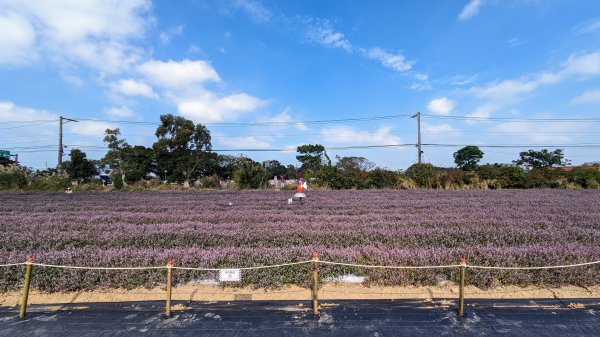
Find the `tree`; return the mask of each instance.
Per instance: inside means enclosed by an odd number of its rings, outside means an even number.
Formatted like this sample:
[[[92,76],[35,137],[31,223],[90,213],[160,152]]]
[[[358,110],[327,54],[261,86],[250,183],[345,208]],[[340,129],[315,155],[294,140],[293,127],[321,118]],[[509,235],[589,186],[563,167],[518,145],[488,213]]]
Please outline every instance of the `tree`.
[[[222,179],[229,180],[233,178],[233,175],[240,162],[241,158],[236,156],[230,155],[218,155],[216,159],[217,167],[217,176]]]
[[[78,149],[72,149],[70,152],[70,161],[65,162],[63,166],[68,175],[71,180],[84,181],[89,181],[97,173],[96,169],[94,165],[91,161],[87,159],[85,153]]]
[[[9,166],[17,164],[14,162],[16,161],[11,160],[7,157],[0,157],[0,166]]]
[[[289,164],[286,168],[286,171],[284,176],[288,179],[293,179],[298,178],[298,173],[296,167],[293,165]]]
[[[319,144],[311,145],[310,144],[306,145],[298,146],[297,149],[298,154],[295,158],[302,163],[301,170],[302,172],[316,173],[324,163],[331,166],[331,161],[327,155],[324,146]]]
[[[564,166],[570,164],[570,161],[564,159],[563,149],[557,149],[551,152],[546,149],[540,151],[536,151],[531,149],[526,152],[520,152],[520,159],[513,162],[518,165],[529,165],[535,168],[544,168],[556,166]]]
[[[128,151],[128,156],[126,159],[127,172],[126,173],[126,181],[131,182],[139,181],[145,178],[148,174],[152,172],[159,176],[159,173],[156,167],[153,157],[153,150],[140,145],[136,145]]]
[[[483,158],[484,153],[476,146],[466,146],[461,149],[457,151],[453,154],[454,158],[454,161],[458,167],[464,170],[474,170],[477,166],[478,162]]]
[[[269,177],[271,178],[275,176],[279,177],[287,175],[286,174],[286,167],[276,160],[268,160],[263,162],[263,165]]]
[[[433,188],[437,188],[439,184],[438,183],[439,169],[431,164],[427,163],[417,163],[410,166],[406,171],[406,175],[410,178],[420,187]]]
[[[335,166],[340,170],[344,172],[365,172],[369,171],[375,167],[374,163],[363,157],[350,156],[348,157],[342,157],[336,156],[337,162]]]
[[[211,136],[209,131],[205,126],[200,123],[196,125],[191,121],[179,116],[176,117],[170,114],[160,116],[161,123],[155,132],[158,139],[153,145],[160,171],[168,170],[170,174],[182,179],[185,187],[190,187],[190,180],[196,171],[207,159],[206,152],[211,150]]]
[[[240,188],[249,188],[254,189],[263,188],[267,186],[268,180],[267,172],[260,163],[253,161],[252,159],[243,157],[244,158],[240,158],[240,162],[234,173],[234,178],[236,185]]]
[[[119,175],[123,186],[127,186],[126,176],[130,162],[130,158],[132,150],[131,146],[127,143],[125,139],[120,139],[120,128],[114,129],[105,129],[105,136],[103,141],[107,144],[109,150],[102,160],[102,162],[108,165],[111,169],[115,170],[114,174]]]

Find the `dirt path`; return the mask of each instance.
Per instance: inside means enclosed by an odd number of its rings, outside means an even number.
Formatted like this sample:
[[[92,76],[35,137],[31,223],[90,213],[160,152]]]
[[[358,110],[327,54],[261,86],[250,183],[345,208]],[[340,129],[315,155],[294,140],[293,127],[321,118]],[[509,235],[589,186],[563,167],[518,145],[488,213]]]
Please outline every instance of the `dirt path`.
[[[458,298],[458,286],[438,287],[365,287],[359,284],[329,283],[323,285],[319,290],[319,299],[323,300],[360,299],[421,299],[426,300],[450,298]],[[287,286],[274,290],[246,288],[224,288],[217,285],[185,285],[173,288],[172,299],[190,301],[223,301],[246,300],[308,300],[312,297],[310,289],[303,288],[296,286]],[[146,289],[141,288],[132,290],[118,289],[107,289],[90,292],[44,293],[37,291],[31,291],[29,297],[29,304],[63,304],[101,302],[147,301],[165,299],[165,288]],[[482,290],[468,285],[465,289],[465,298],[494,299],[526,299],[554,298],[558,299],[581,298],[600,298],[600,286],[585,288],[570,286],[559,288],[542,288],[510,286],[486,290]],[[17,306],[20,302],[21,294],[20,290],[0,294],[0,306]]]

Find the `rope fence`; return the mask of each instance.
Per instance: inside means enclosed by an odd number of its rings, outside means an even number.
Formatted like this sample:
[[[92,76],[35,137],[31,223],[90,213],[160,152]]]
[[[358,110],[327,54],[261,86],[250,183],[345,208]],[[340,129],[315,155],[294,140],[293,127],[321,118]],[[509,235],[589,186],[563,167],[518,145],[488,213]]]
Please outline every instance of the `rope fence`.
[[[1,264],[0,267],[26,266],[26,270],[20,309],[19,318],[23,318],[26,313],[27,304],[32,271],[32,267],[84,270],[158,270],[167,269],[165,315],[170,318],[171,312],[172,280],[172,270],[213,271],[235,270],[239,272],[253,270],[277,268],[307,264],[312,264],[312,280],[311,294],[313,313],[319,315],[318,294],[318,274],[318,264],[361,268],[409,270],[414,269],[445,269],[460,268],[458,312],[459,316],[464,316],[464,288],[466,269],[516,270],[534,270],[570,268],[600,264],[600,260],[582,263],[547,266],[491,266],[469,265],[465,259],[461,258],[459,264],[420,266],[405,266],[371,265],[319,260],[318,253],[313,253],[313,259],[309,260],[279,264],[233,268],[212,268],[194,267],[174,266],[172,261],[168,261],[166,265],[162,266],[132,267],[99,267],[77,266],[36,263],[30,257],[26,262]],[[301,291],[283,291],[278,293],[297,292]],[[336,292],[330,290],[327,292]]]
[[[395,266],[359,264],[319,260],[318,264],[346,266],[361,268],[396,269],[439,269],[464,267],[474,269],[514,270],[527,270],[554,269],[576,267],[589,265],[600,264],[600,260],[596,261],[565,265],[541,266],[522,267],[504,266],[485,266],[465,264],[438,265],[424,266]],[[80,266],[61,265],[38,263],[18,262],[20,263],[0,264],[0,267],[7,267],[27,265],[52,268],[75,269],[102,270],[146,270],[167,269],[167,266],[128,267],[102,267]],[[306,261],[269,265],[249,267],[229,267],[226,269],[253,270],[284,267],[312,263],[314,260],[306,260]],[[212,268],[194,267],[172,266],[171,269],[201,271],[219,271],[226,268]]]

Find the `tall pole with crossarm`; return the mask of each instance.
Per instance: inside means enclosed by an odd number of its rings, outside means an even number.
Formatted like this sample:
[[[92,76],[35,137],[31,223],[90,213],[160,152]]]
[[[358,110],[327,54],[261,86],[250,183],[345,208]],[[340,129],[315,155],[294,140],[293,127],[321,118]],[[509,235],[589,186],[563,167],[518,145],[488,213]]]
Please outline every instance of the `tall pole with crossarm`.
[[[422,160],[421,140],[421,136],[420,119],[420,112],[418,112],[414,115],[410,117],[413,118],[417,118],[418,134],[418,145],[417,143],[418,151],[418,163],[421,164]]]
[[[63,149],[63,141],[62,143],[63,135],[63,127],[64,121],[68,122],[70,121],[74,122],[78,122],[77,120],[66,118],[60,115],[59,120],[59,131],[58,150],[58,154],[57,169],[61,170],[60,169],[62,165]]]

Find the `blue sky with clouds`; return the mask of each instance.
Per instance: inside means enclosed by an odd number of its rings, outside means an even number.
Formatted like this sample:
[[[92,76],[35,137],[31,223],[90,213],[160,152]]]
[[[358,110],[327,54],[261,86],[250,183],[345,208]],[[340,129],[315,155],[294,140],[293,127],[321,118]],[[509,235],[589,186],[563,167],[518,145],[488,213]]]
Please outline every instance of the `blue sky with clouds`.
[[[203,1],[128,0],[120,1],[36,1],[0,0],[0,148],[19,154],[21,164],[35,168],[54,167],[57,161],[58,115],[80,120],[64,125],[64,145],[80,148],[95,160],[104,156],[103,130],[118,127],[130,144],[151,146],[160,114],[173,113],[210,127],[214,149],[281,149],[289,151],[265,152],[234,151],[229,154],[243,153],[256,160],[277,159],[286,164],[295,164],[295,146],[318,143],[328,146],[330,157],[360,155],[385,168],[404,169],[416,161],[416,121],[409,115],[422,112],[422,137],[425,144],[480,145],[485,153],[483,162],[510,162],[518,157],[518,152],[537,146],[564,145],[566,157],[576,164],[600,159],[600,146],[580,147],[600,142],[600,0],[547,1],[521,0],[379,1],[261,1],[257,0]],[[424,160],[436,165],[453,166],[452,153],[460,147],[424,146]],[[348,146],[407,145],[387,148],[341,149]],[[518,147],[486,147],[492,145],[513,145]]]

